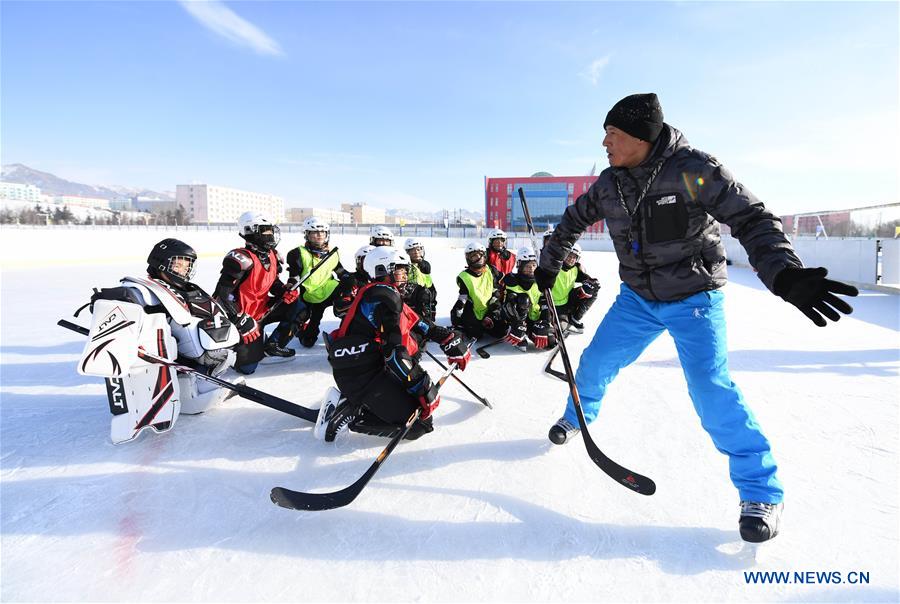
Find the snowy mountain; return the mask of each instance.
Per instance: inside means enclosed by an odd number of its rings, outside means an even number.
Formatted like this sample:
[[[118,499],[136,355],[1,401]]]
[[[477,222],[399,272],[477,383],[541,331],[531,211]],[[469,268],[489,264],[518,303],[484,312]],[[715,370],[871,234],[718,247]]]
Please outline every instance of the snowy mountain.
[[[22,164],[2,165],[2,181],[32,185],[41,189],[44,194],[51,195],[70,195],[111,199],[136,196],[165,199],[174,199],[174,193],[170,192],[161,193],[147,189],[112,185],[90,185],[67,180],[50,173],[37,170]]]

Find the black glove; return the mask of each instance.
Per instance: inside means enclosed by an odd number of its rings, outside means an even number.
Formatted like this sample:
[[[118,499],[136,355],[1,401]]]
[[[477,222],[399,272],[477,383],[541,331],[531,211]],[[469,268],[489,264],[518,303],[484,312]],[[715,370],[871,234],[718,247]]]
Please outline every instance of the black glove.
[[[431,381],[427,372],[414,387],[418,401],[422,409],[419,419],[424,420],[431,416],[435,409],[439,406],[440,402],[439,386]]]
[[[833,321],[839,320],[840,316],[837,311],[846,314],[852,313],[853,307],[833,294],[857,296],[859,291],[856,287],[840,282],[826,279],[827,269],[823,267],[816,268],[785,268],[775,277],[774,288],[775,293],[796,307],[820,328],[826,326],[827,322],[822,315]]]
[[[539,349],[544,349],[548,347],[550,342],[549,337],[551,330],[549,323],[544,320],[540,320],[531,325],[530,336],[535,345]]]
[[[523,321],[523,323],[511,326],[504,339],[508,343],[514,346],[518,346],[524,339],[526,335],[526,325]]]
[[[509,324],[514,324],[525,321],[529,309],[530,301],[526,294],[519,295],[517,294],[511,294],[504,304],[499,308],[499,319]]]
[[[584,293],[587,294],[587,297],[594,297],[599,289],[600,289],[600,285],[598,281],[594,279],[588,279],[583,282],[581,288]]]
[[[547,289],[552,289],[557,277],[557,273],[552,273],[539,266],[535,271],[534,276],[535,281],[539,288],[542,292]]]
[[[256,321],[253,317],[247,314],[240,314],[234,322],[242,338],[243,343],[248,344],[252,342],[260,337],[260,330]]]
[[[471,354],[465,341],[463,334],[457,331],[451,331],[447,337],[441,341],[440,346],[450,363],[456,364],[460,370],[464,370],[471,357]]]

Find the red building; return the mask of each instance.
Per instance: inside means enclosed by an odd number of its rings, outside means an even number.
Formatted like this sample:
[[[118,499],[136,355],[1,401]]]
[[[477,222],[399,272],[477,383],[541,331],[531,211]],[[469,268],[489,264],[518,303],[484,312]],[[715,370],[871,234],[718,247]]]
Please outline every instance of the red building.
[[[554,176],[545,172],[539,172],[529,177],[485,177],[485,225],[489,228],[500,228],[506,231],[525,231],[524,216],[517,190],[522,187],[526,195],[535,228],[539,233],[547,228],[550,224],[554,225],[558,223],[566,207],[570,205],[596,181],[597,176]],[[600,233],[604,231],[606,224],[602,221],[589,228],[588,232]]]

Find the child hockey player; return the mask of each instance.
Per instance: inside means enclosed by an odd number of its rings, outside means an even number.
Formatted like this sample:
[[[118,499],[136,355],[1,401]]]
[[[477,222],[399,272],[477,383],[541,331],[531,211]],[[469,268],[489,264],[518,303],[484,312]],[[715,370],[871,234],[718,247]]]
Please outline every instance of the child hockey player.
[[[363,266],[363,262],[367,253],[376,247],[367,244],[359,248],[355,254],[355,262],[356,270],[347,278],[342,280],[337,288],[332,311],[336,317],[341,319],[345,316],[351,305],[359,289],[369,282],[369,278]]]
[[[431,265],[424,257],[424,246],[421,240],[416,238],[407,238],[404,247],[411,262],[408,283],[404,295],[404,300],[417,314],[433,322],[436,316],[436,289],[433,284],[431,273]]]
[[[381,436],[390,436],[405,423],[416,408],[421,405],[423,413],[404,438],[413,440],[433,430],[431,415],[440,403],[439,393],[426,371],[419,365],[420,347],[414,332],[421,338],[439,343],[449,362],[464,370],[470,358],[470,353],[460,334],[419,318],[402,300],[398,287],[403,288],[408,280],[409,258],[403,251],[388,247],[379,247],[366,254],[364,266],[372,282],[362,287],[338,329],[332,333],[329,359],[339,393],[332,391],[321,409],[316,433],[321,434],[323,426],[325,441],[333,441],[337,433],[348,427],[352,431]]]
[[[567,328],[576,333],[583,333],[584,326],[580,321],[596,299],[597,293],[600,287],[599,282],[584,271],[579,261],[582,254],[582,247],[576,242],[565,259],[551,291],[554,304],[564,329]]]
[[[513,272],[516,266],[516,255],[506,247],[507,235],[502,229],[493,229],[488,235],[487,263],[495,268],[502,274],[507,274]]]
[[[239,334],[222,307],[208,294],[192,282],[197,255],[191,247],[182,241],[169,238],[153,246],[148,257],[147,277],[123,277],[120,287],[96,290],[89,303],[93,317],[90,338],[78,367],[81,374],[106,376],[110,409],[113,414],[110,437],[115,444],[132,440],[146,427],[162,433],[174,427],[179,413],[200,414],[232,394],[190,374],[175,375],[174,369],[139,358],[139,347],[145,352],[219,377],[234,363],[235,354],[232,349],[239,341]]]
[[[459,287],[458,299],[450,313],[452,326],[462,330],[468,338],[479,338],[486,333],[495,337],[501,337],[507,332],[507,325],[500,320],[498,283],[501,276],[495,267],[486,264],[486,255],[484,245],[472,241],[465,248],[466,269],[459,273],[456,280]]]
[[[309,348],[314,346],[319,334],[319,325],[326,309],[333,304],[340,281],[352,277],[340,264],[339,253],[334,253],[325,260],[326,265],[320,267],[304,281],[300,288],[301,295],[291,314],[283,320],[273,332],[270,341],[276,342],[279,349],[285,347],[295,332],[302,346]],[[304,222],[304,244],[287,252],[287,266],[290,276],[288,286],[298,282],[307,276],[329,252],[330,226],[319,218],[311,217]]]
[[[282,260],[275,248],[280,240],[280,228],[260,212],[246,212],[238,219],[239,233],[246,243],[245,247],[232,250],[224,257],[220,277],[213,295],[223,307],[241,332],[241,343],[237,346],[235,368],[241,373],[252,374],[265,354],[265,347],[262,331],[265,325],[259,323],[265,315],[265,324],[283,319],[291,315],[300,294],[295,290],[290,290],[279,278]],[[276,349],[277,341],[271,341],[269,348],[270,353],[279,356],[293,356],[293,349]],[[279,300],[283,302],[274,311],[266,316],[269,309]]]
[[[537,258],[533,249],[527,245],[518,250],[517,272],[505,275],[502,280],[505,287],[504,298],[500,313],[501,318],[510,326],[505,339],[510,344],[524,350],[526,335],[539,350],[556,346],[556,338],[549,323],[549,309],[545,298],[535,282],[534,274],[537,264]]]

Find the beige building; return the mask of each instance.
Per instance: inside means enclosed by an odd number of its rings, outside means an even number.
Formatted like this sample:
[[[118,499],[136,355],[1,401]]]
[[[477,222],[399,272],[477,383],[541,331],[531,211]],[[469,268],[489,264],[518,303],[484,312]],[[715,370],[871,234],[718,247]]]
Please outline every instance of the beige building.
[[[194,223],[235,223],[240,215],[249,210],[263,213],[276,223],[284,222],[284,199],[270,194],[246,191],[220,186],[204,184],[176,185],[176,202],[187,211]]]
[[[353,221],[350,212],[325,208],[288,208],[285,210],[286,222],[291,223],[301,223],[311,217],[315,217],[326,222],[330,225],[343,224],[349,224]]]
[[[350,213],[353,224],[369,224],[374,225],[386,223],[386,217],[385,210],[359,203],[343,203],[340,210]]]

